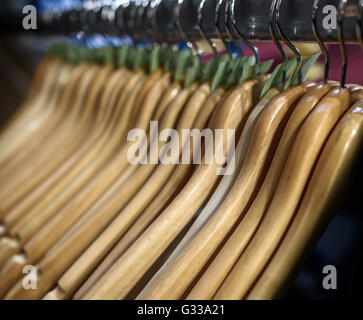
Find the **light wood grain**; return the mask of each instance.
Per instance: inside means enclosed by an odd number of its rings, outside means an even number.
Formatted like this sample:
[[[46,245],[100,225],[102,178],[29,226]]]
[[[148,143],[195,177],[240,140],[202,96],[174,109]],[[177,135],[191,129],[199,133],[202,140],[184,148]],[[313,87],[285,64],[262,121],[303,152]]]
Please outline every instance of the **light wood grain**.
[[[243,217],[241,221],[206,270],[188,295],[186,299],[211,299],[228,274],[239,257],[248,244],[254,233],[258,227],[269,204],[284,167],[287,157],[297,133],[305,119],[311,111],[319,102],[322,97],[330,91],[329,85],[320,85],[311,88],[301,97],[291,115],[280,139],[270,167],[261,187],[251,206]]]
[[[190,243],[182,253],[168,269],[158,280],[150,290],[143,298],[146,299],[174,299],[181,298],[185,291],[199,272],[228,233],[254,197],[257,190],[264,177],[264,169],[267,163],[272,156],[274,151],[274,141],[278,140],[281,134],[278,130],[283,122],[287,113],[292,111],[291,106],[305,91],[305,87],[295,87],[284,92],[277,96],[268,104],[259,117],[252,133],[245,160],[235,183],[227,196],[221,205],[206,225]]]
[[[252,239],[215,295],[214,299],[240,299],[244,297],[265,266],[282,237],[296,209],[316,160],[328,136],[343,113],[350,107],[350,94],[348,89],[335,88],[323,98],[306,120],[297,135],[290,152],[280,179],[273,197],[264,217]]]
[[[211,164],[203,164],[199,166],[191,178],[183,189],[167,208],[163,212],[141,236],[120,258],[104,275],[84,297],[86,299],[119,299],[125,297],[132,288],[152,264],[191,219],[209,194],[214,185],[218,179],[216,172],[218,166],[215,161]],[[225,102],[218,106],[211,119],[210,126],[213,128],[228,129],[236,129],[241,123],[245,121],[246,115],[249,111],[252,103],[252,89],[257,81],[249,81],[228,95]],[[229,148],[225,142],[223,151]]]
[[[262,101],[259,102],[253,109],[247,120],[240,138],[239,139],[235,152],[235,157],[234,170],[233,174],[224,176],[215,191],[194,222],[167,260],[144,288],[137,298],[138,299],[142,299],[144,295],[154,284],[157,280],[175,260],[203,227],[208,221],[224,200],[234,183],[242,166],[250,140],[251,134],[258,117],[264,108],[273,96],[280,92],[277,90],[271,90]]]
[[[172,173],[167,182],[158,193],[156,196],[122,238],[87,280],[80,290],[75,294],[74,299],[80,299],[93,285],[102,275],[121,255],[142,233],[161,212],[167,204],[169,204],[185,184],[191,175],[193,168],[192,166],[185,164],[179,164]],[[193,126],[193,128],[199,128],[201,131],[205,126],[213,109],[224,93],[223,89],[220,88],[211,94],[203,105]],[[189,154],[193,157],[193,151]]]
[[[350,180],[352,169],[357,159],[363,143],[363,101],[358,101],[351,107],[339,122],[330,136],[320,156],[306,191],[290,226],[277,251],[248,295],[246,299],[272,299],[277,298],[279,294],[292,280],[297,271],[302,265],[330,221],[336,205],[344,192],[345,187]]]

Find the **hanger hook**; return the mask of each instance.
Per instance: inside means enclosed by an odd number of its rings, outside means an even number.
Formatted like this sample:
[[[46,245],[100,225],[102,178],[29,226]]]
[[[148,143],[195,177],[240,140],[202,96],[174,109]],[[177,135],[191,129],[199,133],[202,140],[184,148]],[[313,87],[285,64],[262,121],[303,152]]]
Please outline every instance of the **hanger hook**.
[[[201,51],[194,41],[189,41],[186,36],[181,26],[181,19],[180,21],[181,15],[181,11],[184,0],[178,0],[177,4],[174,8],[173,17],[175,22],[175,26],[178,34],[177,35],[181,38],[188,48],[190,52],[190,55],[192,58],[193,54],[193,49],[194,49],[199,59],[199,62],[201,62]]]
[[[116,14],[118,18],[116,19],[117,23],[117,25],[125,35],[127,35],[131,40],[131,44],[129,45],[135,45],[136,39],[131,25],[131,29],[130,27],[130,21],[129,21],[125,18],[125,14],[127,7],[128,9],[131,5],[131,1],[129,0],[124,0],[118,9]]]
[[[269,28],[272,39],[274,43],[280,52],[283,58],[283,61],[286,62],[288,61],[288,57],[286,52],[285,50],[280,43],[277,37],[276,30],[275,31],[276,25],[276,12],[277,0],[273,0],[271,6],[270,10],[269,23]],[[286,82],[286,73],[284,70],[283,75],[283,82]]]
[[[299,66],[298,77],[299,84],[301,84],[302,80],[302,69],[300,63],[301,65],[302,58],[301,54],[297,47],[289,40],[283,31],[279,22],[280,18],[280,11],[282,0],[277,0],[276,13],[275,20],[276,18],[276,25],[279,33],[284,43],[293,51],[297,58],[297,65]]]
[[[130,8],[129,19],[127,23],[127,26],[132,37],[135,40],[135,45],[137,41],[141,39],[138,39],[137,28],[136,30],[137,24],[137,12],[139,8],[141,0],[135,0],[131,5],[131,0],[128,4],[132,6]]]
[[[142,23],[143,17],[145,10],[149,7],[150,1],[148,0],[142,0],[136,12],[136,22],[135,27],[139,34],[140,39],[142,39],[143,38],[142,33]],[[145,34],[146,38],[149,38],[150,40],[150,33],[148,28],[146,28]]]
[[[221,40],[221,41],[227,52],[229,57],[232,58],[232,53],[226,41],[222,36],[220,29],[220,17],[221,7],[223,0],[217,0],[216,6],[215,9],[215,13],[214,20],[216,28],[216,32],[218,36],[219,40]]]
[[[112,35],[117,36],[118,34],[118,29],[116,23],[116,11],[118,8],[120,4],[120,0],[118,0],[113,2],[109,5],[104,7],[102,13],[102,15],[103,19],[107,21],[109,27],[110,27]]]
[[[157,23],[156,19],[157,11],[161,2],[161,0],[152,0],[150,3],[149,7],[147,9],[147,19],[148,23],[150,26],[150,37],[154,39],[157,43],[161,43],[160,42],[158,38],[157,27]]]
[[[320,0],[315,0],[313,4],[312,19],[312,27],[314,36],[319,45],[320,48],[324,56],[325,60],[325,61],[324,82],[327,83],[329,78],[330,68],[330,55],[328,50],[322,39],[318,28],[317,21],[317,13],[319,9]]]
[[[115,10],[115,22],[116,26],[120,31],[119,35],[120,34],[123,35],[127,34],[124,21],[124,13],[126,6],[126,1],[119,1],[119,2],[116,9]]]
[[[347,68],[348,61],[347,60],[347,53],[345,44],[344,33],[343,25],[345,12],[345,8],[347,3],[347,0],[340,0],[337,21],[337,27],[339,43],[340,50],[342,58],[342,62],[341,81],[341,87],[343,88],[345,87]]]
[[[228,36],[230,40],[234,45],[238,51],[238,52],[240,56],[244,56],[244,53],[242,49],[240,44],[237,42],[235,38],[232,34],[230,28],[230,5],[230,1],[228,0],[226,2],[224,15],[224,19],[226,31]]]
[[[356,31],[358,40],[363,51],[363,37],[362,33],[363,25],[363,0],[359,0],[358,9],[358,14],[355,21]]]
[[[216,46],[214,42],[206,35],[202,22],[203,12],[203,10],[206,0],[201,0],[198,7],[197,16],[197,26],[203,40],[204,40],[208,43],[212,50],[214,57],[216,57],[218,53],[217,52]]]
[[[234,31],[242,42],[248,47],[252,50],[256,60],[256,64],[259,64],[261,60],[260,59],[259,51],[257,47],[255,46],[243,36],[241,32],[238,30],[235,15],[235,0],[229,0],[230,2],[230,17],[232,21],[232,24]]]

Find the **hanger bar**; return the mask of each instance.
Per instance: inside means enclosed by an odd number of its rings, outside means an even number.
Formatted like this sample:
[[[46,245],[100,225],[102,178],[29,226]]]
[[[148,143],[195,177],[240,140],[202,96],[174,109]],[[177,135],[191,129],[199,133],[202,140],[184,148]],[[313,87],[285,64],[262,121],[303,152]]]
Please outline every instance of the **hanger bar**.
[[[100,9],[96,11],[85,8],[78,8],[66,11],[48,12],[38,13],[38,29],[33,31],[33,33],[57,34],[61,35],[75,33],[81,31],[91,34],[101,33],[105,35],[114,35],[114,28],[110,28],[110,21],[104,21]],[[271,0],[236,0],[235,7],[236,24],[237,28],[248,40],[271,41],[271,37],[268,22]],[[316,41],[311,26],[311,18],[314,0],[291,0],[281,3],[280,24],[287,37],[293,41]],[[322,0],[317,15],[318,26],[323,42],[338,43],[338,38],[334,12],[334,8],[338,11],[339,0]],[[179,40],[172,21],[173,11],[178,2],[177,0],[162,0],[156,13],[156,26],[159,32],[158,37],[166,41]],[[198,8],[201,0],[190,0],[185,2],[180,14],[181,24],[186,36],[191,40],[200,40],[201,36],[198,27]],[[347,43],[359,43],[355,27],[355,20],[358,14],[358,0],[349,0],[346,8],[344,24],[344,37]],[[213,39],[218,38],[215,29],[214,15],[216,0],[206,1],[203,11],[203,28],[207,37]],[[14,30],[21,31],[21,17],[18,12],[13,18],[4,8],[0,12],[0,22],[5,28],[1,28],[3,32]],[[135,5],[135,1],[131,1],[122,14],[124,20],[128,19],[131,8]],[[223,16],[221,15],[220,27],[223,37],[227,37]],[[116,19],[121,19],[116,13],[114,22],[118,26],[123,25],[127,27],[128,23],[117,23]],[[128,34],[130,30],[122,30],[118,28],[118,35]],[[329,14],[333,16],[333,20],[329,20]],[[324,29],[323,21],[327,22]],[[222,2],[224,8],[226,1]],[[144,20],[148,18],[145,14]],[[333,26],[329,30],[328,26]]]

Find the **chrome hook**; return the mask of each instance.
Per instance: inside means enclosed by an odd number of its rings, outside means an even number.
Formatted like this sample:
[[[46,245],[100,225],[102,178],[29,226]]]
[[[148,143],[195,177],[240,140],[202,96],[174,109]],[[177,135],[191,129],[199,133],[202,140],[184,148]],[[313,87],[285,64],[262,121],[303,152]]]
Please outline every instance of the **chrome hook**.
[[[363,37],[362,33],[363,25],[363,0],[359,0],[358,9],[358,14],[356,18],[355,23],[356,31],[358,40],[363,51]]]
[[[315,0],[313,5],[312,18],[312,27],[314,36],[319,45],[320,48],[324,56],[325,60],[325,61],[324,82],[327,83],[329,78],[330,68],[330,55],[325,44],[324,43],[319,32],[317,24],[317,13],[319,9],[319,6],[320,0]]]
[[[228,0],[226,2],[224,15],[224,19],[226,31],[228,36],[230,40],[234,45],[238,51],[238,52],[240,56],[244,56],[244,53],[240,45],[232,34],[230,28],[231,17],[230,16],[230,1]],[[241,40],[240,37],[239,39]]]
[[[340,0],[339,5],[337,24],[338,35],[339,43],[340,50],[342,58],[341,80],[340,84],[343,89],[345,87],[346,79],[347,67],[348,63],[347,58],[347,53],[345,43],[344,34],[344,30],[343,26],[344,22],[345,9],[347,2],[347,0]]]
[[[275,26],[276,20],[276,12],[277,0],[273,0],[270,10],[269,23],[269,27],[271,36],[274,43],[280,52],[283,58],[283,61],[286,62],[288,61],[288,57],[286,52],[278,40],[275,28],[277,27]],[[283,82],[286,82],[286,72],[283,72]]]
[[[197,16],[197,26],[200,34],[203,40],[204,40],[208,43],[212,50],[214,57],[216,57],[218,53],[217,54],[217,49],[215,43],[208,37],[207,37],[202,23],[202,19],[203,15],[202,13],[206,0],[201,0],[198,7]]]
[[[142,1],[143,0],[135,0],[131,5],[131,0],[125,10],[129,5],[130,7],[129,19],[126,24],[130,34],[133,39],[135,43],[134,43],[136,46],[136,42],[139,40],[137,32],[137,13],[139,8],[140,8]]]
[[[148,0],[142,0],[138,9],[136,12],[136,26],[135,24],[136,29],[139,34],[139,38],[141,39],[143,38],[142,31],[142,22],[145,11],[146,11],[150,4],[150,1]],[[150,33],[148,28],[146,28],[145,34],[146,38],[149,38]]]
[[[222,36],[221,32],[220,31],[220,15],[221,7],[223,0],[217,0],[216,6],[215,9],[215,13],[214,20],[216,28],[216,32],[219,38],[223,44],[230,58],[232,58],[232,53],[228,45],[228,44]]]
[[[293,51],[297,58],[297,62],[299,67],[298,76],[298,81],[300,85],[302,81],[302,70],[301,65],[302,57],[300,52],[297,47],[295,47],[293,43],[289,40],[283,31],[279,22],[280,18],[280,12],[281,4],[282,0],[277,0],[276,13],[275,17],[276,21],[276,25],[279,33],[284,43]]]
[[[147,9],[147,20],[151,30],[149,34],[150,34],[151,38],[157,42],[160,42],[158,38],[157,28],[157,24],[156,17],[157,11],[161,3],[161,0],[152,0],[150,3],[149,7]]]
[[[232,21],[232,24],[234,31],[242,42],[248,47],[252,50],[256,60],[256,64],[259,64],[260,62],[260,57],[259,52],[257,47],[255,46],[244,37],[238,29],[235,17],[235,0],[229,0],[230,6],[230,17]]]
[[[173,16],[175,25],[177,30],[178,36],[181,38],[188,48],[190,52],[190,56],[193,56],[193,48],[196,53],[198,57],[200,62],[201,62],[201,51],[194,41],[189,41],[186,36],[183,30],[182,30],[180,18],[182,6],[184,2],[184,0],[178,0],[177,4],[174,8]]]

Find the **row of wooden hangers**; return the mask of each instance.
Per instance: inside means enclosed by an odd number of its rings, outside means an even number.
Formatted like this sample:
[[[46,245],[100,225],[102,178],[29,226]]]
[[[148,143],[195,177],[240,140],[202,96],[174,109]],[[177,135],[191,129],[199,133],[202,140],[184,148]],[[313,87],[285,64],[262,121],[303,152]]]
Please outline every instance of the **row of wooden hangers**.
[[[217,76],[225,62],[216,54],[212,61],[217,62],[215,74],[203,81],[199,78],[188,84],[183,76],[177,78],[179,59],[175,70],[162,68],[159,58],[158,68],[131,68],[127,63],[117,68],[113,58],[100,49],[103,64],[85,60],[79,63],[72,63],[61,57],[47,56],[38,68],[29,93],[20,110],[0,133],[0,298],[8,299],[274,299],[290,281],[301,264],[301,258],[316,241],[330,218],[335,203],[362,146],[363,132],[363,87],[345,84],[346,53],[343,38],[340,44],[343,56],[342,83],[329,82],[329,54],[319,36],[316,19],[319,0],[314,3],[313,28],[326,60],[325,78],[322,83],[306,82],[308,60],[303,61],[299,52],[285,36],[279,24],[280,0],[272,1],[270,25],[273,40],[286,59],[286,53],[277,39],[276,31],[297,56],[295,60],[284,62],[269,76],[260,74],[258,51],[235,29],[234,0],[228,0],[225,11],[233,31],[227,27],[230,42],[237,35],[254,50],[253,75],[240,82],[229,82],[241,69],[236,67],[222,82]],[[215,171],[220,167],[215,159],[211,164],[148,164],[131,165],[127,159],[128,150],[133,143],[127,140],[128,132],[136,127],[148,131],[151,120],[159,121],[159,131],[173,127],[179,134],[184,129],[222,129],[225,136],[228,129],[236,129],[236,145],[220,145],[225,155],[229,148],[235,147],[235,169],[232,175],[218,176]],[[23,267],[34,264],[37,271],[37,289],[25,289]],[[177,18],[184,1],[179,1],[175,11],[176,29],[182,39],[186,40]],[[199,8],[199,29],[215,53],[215,44],[204,35],[200,20],[205,0],[201,0]],[[201,62],[188,55],[193,67],[203,68]],[[124,49],[131,61],[138,48]],[[144,142],[148,148],[139,157],[147,157],[147,150],[155,136]],[[179,159],[184,147],[180,141],[175,159]],[[343,20],[340,12],[338,33],[342,34]],[[203,145],[191,147],[192,157]],[[222,1],[217,1],[215,12],[219,14]],[[249,59],[241,58],[234,60],[246,63]],[[166,145],[166,141],[158,145],[159,151]],[[150,51],[156,55],[161,46]],[[196,44],[187,42],[190,47],[198,48]],[[291,86],[283,86],[292,79]]]

